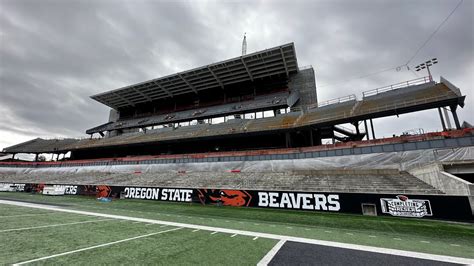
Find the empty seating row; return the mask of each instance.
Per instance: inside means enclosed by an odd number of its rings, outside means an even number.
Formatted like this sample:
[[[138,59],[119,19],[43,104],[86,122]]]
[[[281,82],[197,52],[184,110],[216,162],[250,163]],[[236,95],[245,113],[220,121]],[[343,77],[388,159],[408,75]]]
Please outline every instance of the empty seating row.
[[[144,186],[167,187],[195,188],[237,189],[260,190],[279,190],[302,191],[379,193],[443,194],[436,189],[407,173],[395,171],[388,173],[371,172],[363,171],[359,173],[352,171],[347,173],[336,170],[323,173],[314,172],[307,174],[292,172],[243,172],[239,173],[221,172],[189,172],[185,173],[173,172],[141,172],[137,173],[127,172],[99,172],[95,171],[67,172],[51,172],[9,173],[0,172],[0,182],[13,182],[59,184],[100,184],[122,186]]]
[[[121,120],[111,123],[110,122],[93,128],[86,131],[87,134],[119,129],[128,128],[144,127],[161,124],[172,123],[187,120],[199,119],[203,117],[208,117],[224,115],[239,112],[246,112],[266,108],[279,108],[287,106],[287,102],[288,92],[280,92],[267,95],[257,96],[254,100],[232,103],[210,107],[206,107],[184,111],[175,112],[167,114],[156,115],[147,117]]]

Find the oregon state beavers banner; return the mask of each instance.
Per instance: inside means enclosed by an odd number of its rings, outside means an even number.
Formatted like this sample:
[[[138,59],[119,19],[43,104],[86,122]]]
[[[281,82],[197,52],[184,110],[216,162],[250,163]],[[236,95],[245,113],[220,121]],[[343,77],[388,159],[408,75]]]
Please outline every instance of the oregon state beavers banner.
[[[207,205],[285,209],[362,214],[364,206],[371,206],[373,212],[378,215],[402,217],[431,218],[440,219],[460,220],[473,222],[473,216],[468,196],[422,195],[376,194],[356,193],[340,193],[281,191],[236,190],[226,189],[207,189],[146,187],[93,185],[64,185],[0,183],[0,191],[20,191],[36,193],[41,193],[45,187],[52,187],[62,191],[67,195],[84,195],[98,197],[105,197],[162,201],[187,202],[201,203]]]

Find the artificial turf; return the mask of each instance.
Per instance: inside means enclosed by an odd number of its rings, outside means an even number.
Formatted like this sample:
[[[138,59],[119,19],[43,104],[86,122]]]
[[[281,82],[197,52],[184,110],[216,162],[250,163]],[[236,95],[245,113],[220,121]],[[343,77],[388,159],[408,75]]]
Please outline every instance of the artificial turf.
[[[34,262],[32,264],[75,264],[79,265],[104,264],[160,264],[164,265],[177,264],[215,264],[222,265],[231,262],[238,262],[244,265],[254,265],[276,244],[276,240],[258,238],[254,241],[252,237],[244,236],[233,237],[229,234],[220,233],[212,234],[208,231],[197,231],[169,226],[163,227],[157,224],[136,223],[124,220],[102,219],[85,215],[59,213],[46,215],[34,209],[21,207],[11,207],[5,208],[0,204],[1,215],[0,236],[0,265],[16,263],[63,253],[148,234],[176,229],[176,230],[106,246],[96,248]],[[36,214],[19,219],[18,213]],[[94,221],[90,223],[70,224],[74,222],[83,222]],[[22,228],[18,231],[5,231],[14,228]],[[44,226],[40,228],[31,228]]]
[[[474,226],[470,224],[455,223],[442,221],[430,221],[417,219],[386,217],[374,217],[355,215],[315,212],[246,208],[203,206],[196,204],[176,203],[136,200],[117,200],[110,203],[101,203],[92,198],[77,196],[51,197],[40,195],[31,195],[24,193],[0,193],[0,197],[29,201],[67,204],[67,208],[120,215],[218,227],[302,237],[348,243],[413,251],[470,258],[474,258]]]

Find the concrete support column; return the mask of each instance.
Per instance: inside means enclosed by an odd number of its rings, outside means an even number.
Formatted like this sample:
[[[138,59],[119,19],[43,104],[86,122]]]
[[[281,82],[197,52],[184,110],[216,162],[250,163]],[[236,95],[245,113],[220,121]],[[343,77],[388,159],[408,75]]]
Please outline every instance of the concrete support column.
[[[312,137],[314,138],[313,141],[314,145],[318,146],[321,145],[322,145],[322,140],[321,131],[322,130],[318,129],[314,132],[316,134]]]
[[[364,120],[364,123],[366,135],[366,139],[369,140],[370,140],[369,132],[368,129],[367,122],[368,121]]]
[[[372,138],[375,139],[376,139],[374,128],[372,119],[370,119],[370,122],[372,134]]]
[[[35,153],[35,161],[38,161],[38,158],[39,154],[37,153]]]
[[[285,144],[286,148],[290,148],[291,146],[291,137],[289,132],[286,132],[285,135]]]
[[[461,124],[460,126],[459,118],[458,118],[456,110],[457,106],[451,106],[450,108],[452,113],[455,124],[456,125],[456,129],[461,129]]]
[[[361,134],[360,133],[359,126],[358,127],[359,123],[357,122],[353,123],[353,124],[356,130],[357,135]]]
[[[442,112],[440,107],[439,106],[438,110],[442,126],[444,132],[445,130],[446,132],[446,127],[443,116]]]
[[[446,126],[448,130],[452,128],[448,112],[446,108],[443,108],[445,121],[446,122]]]

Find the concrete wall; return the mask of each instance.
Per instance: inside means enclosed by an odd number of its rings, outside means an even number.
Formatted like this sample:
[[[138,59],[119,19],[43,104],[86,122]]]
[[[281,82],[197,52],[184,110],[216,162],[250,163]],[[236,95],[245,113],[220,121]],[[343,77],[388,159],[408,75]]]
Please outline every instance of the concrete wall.
[[[307,69],[301,70],[296,74],[290,77],[289,86],[290,90],[295,90],[299,91],[300,95],[300,100],[294,107],[299,107],[317,103],[317,94],[315,76],[313,68],[309,68]]]
[[[443,166],[440,164],[435,163],[433,164],[427,165],[410,170],[409,172],[414,176],[449,195],[464,195],[468,196],[471,207],[471,210],[474,216],[474,184],[457,177],[449,173],[444,171]]]
[[[474,185],[471,183],[464,180],[444,171],[442,165],[435,163],[415,168],[410,170],[409,173],[423,181],[440,190],[450,195],[461,195],[474,196]]]
[[[117,111],[113,109],[110,109],[109,116],[109,121],[107,122],[114,122],[118,121],[119,117],[120,117],[120,113]]]
[[[116,122],[120,118],[120,114],[117,110],[111,109],[110,108],[109,117],[108,123],[109,122]],[[107,132],[106,136],[109,137],[113,137],[118,135],[118,131],[116,130],[112,130],[114,131]]]

